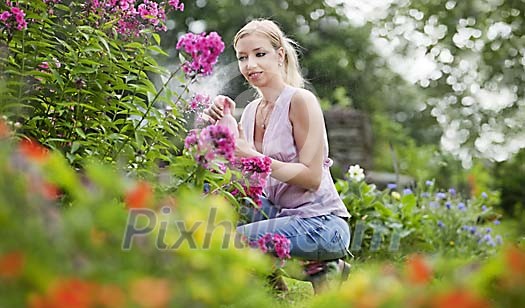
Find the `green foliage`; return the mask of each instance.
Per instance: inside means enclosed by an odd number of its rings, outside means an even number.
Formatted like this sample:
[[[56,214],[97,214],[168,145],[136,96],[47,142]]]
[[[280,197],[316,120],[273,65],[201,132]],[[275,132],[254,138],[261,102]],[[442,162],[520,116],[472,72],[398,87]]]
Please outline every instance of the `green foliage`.
[[[117,34],[113,28],[115,20],[104,20],[86,8],[86,3],[72,0],[69,5],[55,5],[52,10],[40,1],[19,1],[30,20],[27,30],[10,33],[5,31],[1,34],[6,54],[0,58],[1,77],[6,86],[1,97],[0,113],[5,115],[20,127],[17,131],[18,135],[32,138],[51,148],[61,151],[72,164],[78,166],[87,157],[94,157],[134,168],[152,168],[161,161],[171,162],[173,156],[179,153],[180,137],[185,132],[183,120],[174,107],[186,91],[186,87],[176,93],[166,87],[173,78],[184,85],[188,83],[178,71],[171,73],[159,66],[153,55],[166,54],[160,49],[158,35],[145,29],[140,37],[133,39]],[[149,76],[162,75],[165,84],[157,88]]]
[[[170,194],[156,188],[155,182],[145,185],[154,188],[136,191],[134,181],[121,175],[112,166],[94,161],[84,166],[85,174],[80,176],[69,165],[66,159],[58,152],[49,153],[40,160],[24,153],[20,144],[18,150],[10,140],[0,140],[0,235],[4,239],[0,247],[2,296],[0,302],[2,306],[23,306],[30,302],[60,300],[52,295],[64,292],[75,298],[88,298],[92,308],[95,300],[101,300],[97,307],[144,306],[149,302],[190,306],[240,303],[266,305],[272,300],[265,295],[265,289],[259,276],[269,265],[269,260],[256,250],[244,248],[234,241],[235,215],[231,206],[221,198],[213,196],[206,197],[194,189],[181,189],[175,194]],[[131,238],[130,247],[126,247],[125,240],[131,228],[149,231]],[[191,231],[189,239],[176,247],[175,243],[184,236],[184,231]],[[67,194],[73,207],[59,208]],[[113,293],[103,296],[103,289],[110,286]],[[6,260],[13,262],[6,268]],[[64,302],[52,302],[57,306]]]
[[[508,161],[497,164],[494,168],[494,178],[496,188],[501,192],[501,205],[506,212],[512,215],[516,214],[518,217],[519,213],[513,213],[518,211],[521,209],[525,209],[525,193],[523,189],[523,184],[525,181],[525,150],[521,150],[514,158]]]
[[[353,239],[350,250],[355,252],[361,258],[370,258],[377,254],[383,256],[401,255],[421,251],[452,256],[485,256],[494,253],[496,247],[502,244],[503,239],[499,236],[495,235],[491,227],[500,223],[498,219],[500,215],[493,210],[494,202],[490,200],[486,194],[468,199],[464,198],[452,188],[447,192],[439,191],[433,181],[428,181],[415,191],[406,188],[401,194],[391,187],[381,191],[376,189],[375,185],[352,179],[347,180],[337,180],[336,187],[352,217],[350,224],[353,235]]]

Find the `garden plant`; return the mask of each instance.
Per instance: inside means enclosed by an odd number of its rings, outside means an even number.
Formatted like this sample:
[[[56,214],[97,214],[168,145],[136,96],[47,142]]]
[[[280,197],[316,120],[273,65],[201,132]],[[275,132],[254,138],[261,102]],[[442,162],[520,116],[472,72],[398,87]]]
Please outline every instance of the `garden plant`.
[[[268,158],[237,159],[234,155],[235,135],[228,127],[208,124],[198,116],[212,98],[191,86],[214,73],[215,65],[226,46],[219,32],[181,32],[173,44],[179,60],[171,71],[157,62],[170,56],[161,46],[161,32],[167,31],[168,16],[175,18],[185,10],[184,1],[122,0],[22,0],[0,2],[0,238],[0,307],[102,307],[273,306],[390,307],[519,307],[525,304],[525,250],[503,226],[506,218],[498,208],[500,197],[496,191],[465,192],[451,187],[438,187],[436,179],[421,179],[409,188],[390,183],[384,190],[366,181],[365,170],[354,164],[335,185],[350,213],[352,274],[341,287],[316,296],[305,283],[292,280],[292,290],[287,294],[275,294],[265,284],[265,276],[276,268],[289,269],[289,243],[277,234],[268,234],[255,244],[235,235],[235,227],[245,219],[243,209],[260,206],[262,190],[271,171]]]

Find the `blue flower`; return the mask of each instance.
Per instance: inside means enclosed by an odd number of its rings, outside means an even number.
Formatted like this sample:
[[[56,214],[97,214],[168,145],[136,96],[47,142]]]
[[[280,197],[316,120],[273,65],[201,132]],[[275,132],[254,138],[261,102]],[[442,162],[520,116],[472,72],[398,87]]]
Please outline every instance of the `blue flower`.
[[[437,194],[436,192],[436,198],[439,199],[444,199],[448,196],[446,194],[442,192],[438,192]]]
[[[456,190],[454,188],[450,188],[448,191],[451,196],[455,196],[456,194]]]
[[[436,201],[431,201],[430,203],[429,201],[429,206],[432,208],[437,208],[439,207],[439,203],[435,202]]]
[[[497,219],[492,222],[496,225],[499,225],[500,223],[501,222]]]
[[[464,203],[462,202],[460,202],[457,207],[458,207],[459,210],[464,211],[466,210],[466,207]]]
[[[473,226],[469,228],[471,229],[469,230],[471,234],[475,234],[476,230],[476,228],[477,227]]]
[[[487,199],[488,197],[487,193],[486,192],[482,192],[481,195],[482,198]]]
[[[434,182],[430,180],[428,180],[425,182],[426,186],[433,186]]]
[[[471,227],[466,225],[461,228],[465,231],[469,231]]]
[[[387,189],[393,189],[397,188],[397,184],[393,183],[388,183],[387,185]]]
[[[445,226],[443,222],[441,221],[442,220],[438,221],[437,225],[439,226],[437,227],[443,228]]]
[[[491,233],[492,229],[491,228],[487,228],[485,229],[486,233]]]
[[[501,245],[503,242],[502,237],[499,235],[498,234],[495,238],[496,244]]]
[[[451,204],[448,200],[445,204],[445,205],[447,209],[451,209]]]
[[[487,210],[487,206],[486,205],[482,205],[482,210],[483,212]]]
[[[425,192],[421,193],[421,195],[422,198],[426,198],[430,197],[430,194],[428,192]]]
[[[407,188],[403,190],[403,194],[405,195],[412,194],[413,193],[411,189]]]

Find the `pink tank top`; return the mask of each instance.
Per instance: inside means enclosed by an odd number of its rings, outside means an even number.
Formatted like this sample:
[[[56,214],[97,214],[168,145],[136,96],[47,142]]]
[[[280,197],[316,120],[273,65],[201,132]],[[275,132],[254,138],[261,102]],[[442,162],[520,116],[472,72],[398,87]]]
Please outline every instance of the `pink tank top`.
[[[330,214],[334,214],[341,217],[346,217],[350,216],[344,204],[337,193],[329,169],[332,164],[332,160],[328,158],[328,143],[325,129],[324,136],[324,160],[321,183],[318,191],[311,191],[298,186],[285,183],[269,176],[264,192],[267,198],[280,209],[278,216],[297,215],[304,218]],[[278,98],[268,121],[268,126],[265,132],[262,144],[262,154],[283,162],[299,162],[298,153],[293,136],[293,128],[289,119],[290,101],[297,89],[287,85]],[[241,120],[247,141],[254,145],[254,137],[255,115],[260,98],[248,104],[242,114]]]

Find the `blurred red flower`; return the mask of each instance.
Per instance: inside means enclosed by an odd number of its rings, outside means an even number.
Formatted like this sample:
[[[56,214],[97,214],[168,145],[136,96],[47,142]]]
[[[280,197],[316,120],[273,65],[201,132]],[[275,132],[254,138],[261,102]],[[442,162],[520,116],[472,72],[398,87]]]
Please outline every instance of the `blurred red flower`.
[[[126,193],[125,200],[126,205],[129,209],[134,208],[143,208],[148,207],[151,203],[153,199],[153,191],[151,187],[148,183],[141,181],[136,184],[133,188]]]
[[[37,162],[41,162],[45,161],[48,157],[49,152],[46,148],[41,145],[36,141],[29,139],[22,139],[19,144],[19,150],[24,156],[30,160]]]
[[[448,293],[436,296],[434,299],[432,307],[437,308],[448,308],[452,307],[471,308],[486,308],[490,306],[488,301],[468,291],[469,290],[457,289],[459,290],[454,290]]]
[[[96,285],[90,282],[75,278],[72,278],[59,281],[44,295],[30,297],[29,307],[34,308],[46,308],[50,307],[57,308],[67,308],[71,307],[80,308],[94,307],[94,304]]]
[[[416,254],[409,257],[407,261],[405,266],[408,280],[412,283],[417,284],[425,284],[429,282],[432,278],[432,270],[425,260],[425,258],[421,255]]]
[[[73,307],[77,308],[98,307],[104,307],[113,308],[124,307],[126,303],[126,298],[124,293],[117,285],[99,285],[95,283],[76,278],[62,279],[55,284],[43,295],[33,295],[30,299],[28,306],[32,308],[68,308]]]
[[[7,253],[0,256],[0,277],[5,278],[16,278],[22,273],[24,265],[24,254],[19,251],[13,251]]]
[[[42,182],[40,189],[40,192],[45,199],[51,201],[57,200],[60,195],[60,190],[56,185],[46,182]]]
[[[508,263],[510,271],[515,275],[517,276],[521,276],[525,275],[525,251],[519,249],[519,248],[513,246],[509,248],[508,248],[505,255],[507,263]]]

